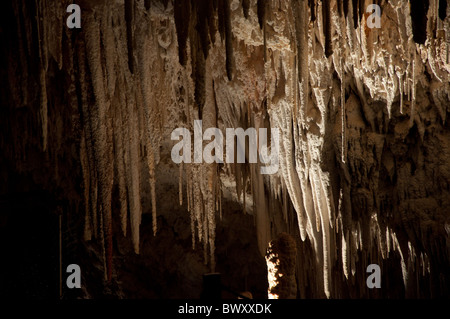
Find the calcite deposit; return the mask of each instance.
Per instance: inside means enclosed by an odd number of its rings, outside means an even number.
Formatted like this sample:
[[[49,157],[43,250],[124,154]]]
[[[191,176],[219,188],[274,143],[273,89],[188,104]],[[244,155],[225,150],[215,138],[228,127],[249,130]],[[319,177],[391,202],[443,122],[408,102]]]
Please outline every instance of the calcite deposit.
[[[373,17],[374,11],[366,11],[372,1],[266,0],[81,1],[81,29],[68,29],[66,8],[72,1],[41,0],[31,4],[23,0],[1,5],[10,11],[11,33],[2,28],[2,37],[9,45],[2,49],[3,75],[0,129],[2,160],[10,162],[9,169],[33,176],[35,183],[47,189],[59,189],[64,199],[76,204],[70,214],[83,216],[84,241],[100,244],[105,280],[116,280],[121,274],[114,275],[114,238],[130,237],[136,254],[141,252],[142,213],[152,214],[152,233],[158,237],[158,217],[166,213],[159,208],[166,197],[157,190],[164,184],[173,184],[179,199],[171,204],[189,211],[192,248],[202,247],[209,270],[217,270],[216,248],[224,243],[216,241],[216,227],[228,212],[221,207],[225,197],[242,205],[243,213],[253,216],[260,255],[275,254],[278,246],[289,241],[289,265],[277,269],[289,269],[290,290],[283,296],[329,298],[382,296],[431,297],[448,295],[450,284],[450,127],[447,120],[450,110],[450,8],[445,1],[376,0],[382,15]],[[279,128],[279,171],[268,176],[260,173],[261,163],[172,163],[169,153],[176,142],[171,140],[171,132],[180,126],[194,132],[194,120],[202,120],[203,128]],[[378,263],[382,274],[382,289],[369,290],[366,286],[366,266]],[[379,28],[368,26],[368,19],[379,19]],[[81,185],[74,185],[71,173],[81,177]],[[53,174],[42,174],[40,163]],[[112,232],[116,224],[123,232]]]

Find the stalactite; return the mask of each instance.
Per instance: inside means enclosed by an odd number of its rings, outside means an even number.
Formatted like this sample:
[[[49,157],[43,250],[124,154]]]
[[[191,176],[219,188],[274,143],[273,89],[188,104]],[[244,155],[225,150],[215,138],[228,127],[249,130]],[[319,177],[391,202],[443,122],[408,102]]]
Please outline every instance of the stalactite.
[[[331,35],[331,27],[330,6],[330,2],[328,1],[322,1],[322,17],[324,32],[325,45],[324,52],[325,50],[325,55],[327,58],[332,55],[333,51]]]
[[[128,188],[131,205],[130,210],[130,220],[133,244],[135,252],[138,254],[140,250],[139,245],[139,239],[141,218],[142,210],[140,193],[139,150],[139,146],[138,142],[139,140],[137,112],[133,105],[132,101],[123,101],[127,104],[129,118],[127,122],[128,136],[126,136],[127,141],[131,141],[128,144],[128,167],[127,169],[130,175]],[[122,100],[126,100],[123,97]]]
[[[446,0],[439,0],[438,11],[439,18],[443,21],[446,19],[447,13],[447,8],[448,4]]]
[[[243,13],[245,18],[248,19],[250,3],[250,0],[243,0],[242,3]]]
[[[179,168],[179,183],[178,181],[179,187],[179,203],[181,207],[183,204],[183,162],[181,162]]]
[[[151,7],[151,0],[144,0],[144,5],[146,10],[149,11]]]
[[[42,147],[44,151],[47,149],[48,133],[48,121],[47,94],[46,89],[47,91],[46,78],[46,74],[42,66],[41,65],[40,72],[40,105],[41,103],[40,115],[42,131]]]
[[[255,206],[254,217],[255,215],[255,223],[257,230],[257,239],[259,251],[262,256],[264,256],[267,246],[267,245],[270,240],[270,230],[267,226],[271,224],[268,221],[267,201],[264,192],[264,185],[262,181],[261,175],[257,173],[258,169],[257,165],[251,165],[250,170],[250,183],[252,183],[253,195],[253,201],[259,202],[259,206]]]
[[[187,61],[188,57],[186,50],[188,35],[190,16],[191,12],[190,11],[190,1],[176,0],[174,3],[174,17],[177,37],[178,43],[178,51],[179,63],[183,66],[185,66]]]
[[[355,30],[358,26],[358,0],[352,0],[352,7],[353,13],[352,11],[353,21],[353,27]]]
[[[413,50],[413,55],[412,60],[413,58],[412,65],[412,75],[411,94],[411,106],[410,123],[410,127],[412,127],[414,123],[415,112],[416,96],[416,51],[415,46]]]
[[[411,19],[412,23],[413,39],[416,43],[420,44],[424,44],[426,39],[427,15],[429,7],[429,0],[425,0],[421,1],[411,1]]]
[[[101,216],[103,223],[101,227],[105,238],[107,273],[108,280],[111,280],[112,254],[112,228],[111,205],[112,188],[114,175],[113,174],[112,144],[108,135],[109,124],[107,120],[107,113],[110,107],[106,97],[102,67],[99,23],[93,16],[88,17],[87,28],[89,32],[86,35],[86,45],[88,65],[92,76],[92,84],[97,107],[93,113],[92,119],[94,122],[94,149],[95,147],[94,159],[96,163],[97,173],[100,182],[99,184],[101,212]]]
[[[304,113],[306,109],[308,91],[309,78],[308,69],[308,34],[307,11],[307,7],[306,0],[298,2],[294,0],[295,23],[296,31],[297,53],[297,64],[298,68],[297,75],[299,77],[300,85],[300,99],[302,114],[302,118],[306,117]]]
[[[128,61],[129,69],[131,73],[134,73],[134,37],[134,7],[135,5],[134,0],[125,0],[125,17],[126,25],[127,41],[128,57]]]
[[[191,239],[192,245],[192,249],[195,249],[196,241],[196,233],[195,222],[196,220],[194,212],[193,201],[193,187],[191,184],[192,178],[192,166],[188,164],[185,168],[186,176],[186,183],[187,205],[187,211],[189,212],[190,216]]]
[[[349,10],[348,8],[349,4],[349,1],[351,0],[343,0],[343,9],[344,17],[347,18]]]
[[[85,218],[84,235],[84,239],[88,241],[92,239],[92,234],[90,224],[90,213],[89,215],[90,209],[89,205],[90,201],[89,199],[90,193],[90,174],[86,142],[85,131],[83,131],[82,137],[80,143],[80,161],[82,169],[83,175],[84,192],[85,210]]]
[[[233,78],[234,62],[232,35],[232,31],[230,14],[230,5],[229,0],[222,0],[223,2],[224,17],[225,29],[225,37],[226,59],[226,67],[228,79],[230,82]]]
[[[201,180],[196,181],[202,185],[202,197],[204,204],[204,239],[205,249],[209,248],[209,253],[210,267],[211,271],[215,271],[215,231],[216,225],[215,216],[216,212],[215,205],[216,200],[215,196],[216,192],[215,187],[215,180],[218,178],[217,173],[217,163],[208,164],[204,163],[201,168],[204,174]],[[212,80],[211,57],[209,55],[206,63],[205,96],[205,105],[203,111],[203,129],[205,129],[217,127],[217,118],[215,102],[213,79]]]
[[[341,264],[344,277],[354,283],[356,275],[370,257],[379,262],[393,254],[401,260],[403,278],[408,289],[418,272],[425,273],[430,255],[410,238],[397,237],[395,228],[386,225],[383,213],[393,209],[378,196],[384,168],[401,180],[402,164],[398,155],[387,155],[387,136],[393,132],[395,138],[404,140],[409,131],[405,133],[398,113],[390,108],[399,100],[400,115],[407,111],[406,95],[410,101],[410,128],[416,123],[422,139],[429,133],[422,122],[422,86],[431,90],[429,107],[435,107],[445,124],[448,99],[447,89],[448,69],[437,32],[438,19],[447,19],[442,0],[426,4],[409,6],[400,1],[380,2],[386,9],[386,27],[370,31],[362,25],[365,1],[330,2],[306,0],[290,2],[242,1],[242,11],[236,1],[222,0],[215,3],[184,1],[165,2],[164,12],[150,1],[140,2],[131,1],[109,13],[92,10],[83,15],[83,33],[72,36],[76,46],[74,66],[77,70],[82,127],[79,152],[83,189],[86,239],[96,238],[101,240],[107,279],[112,277],[112,184],[117,183],[121,230],[126,235],[129,212],[133,249],[139,254],[142,211],[141,184],[143,162],[148,170],[153,234],[157,232],[157,172],[165,127],[178,120],[191,130],[195,119],[203,119],[203,128],[248,126],[280,128],[279,171],[271,176],[261,176],[258,164],[229,164],[183,163],[178,167],[178,204],[188,206],[193,249],[197,240],[203,245],[205,257],[213,272],[215,265],[216,212],[222,219],[222,191],[221,176],[228,174],[236,181],[236,196],[246,211],[254,215],[259,249],[264,255],[268,244],[282,227],[291,229],[295,219],[302,244],[316,256],[302,271],[321,275],[313,280],[323,296],[334,297],[340,284],[334,281],[335,265]],[[55,66],[60,69],[65,58],[61,43],[64,37],[60,29],[48,21],[61,21],[60,16],[36,21],[39,54],[38,93],[43,150],[51,151],[53,98],[49,91]],[[50,9],[47,1],[36,3],[38,17],[54,16],[57,9]],[[22,161],[27,157],[24,141],[13,156]],[[33,42],[29,36],[21,48],[20,55],[25,57]],[[374,112],[379,101],[387,104],[387,115]],[[404,201],[412,194],[398,186],[399,201]],[[395,46],[384,41],[397,37]],[[337,212],[333,197],[339,193]],[[19,70],[29,69],[28,60]],[[30,28],[21,26],[18,32],[24,32]],[[366,161],[358,159],[360,149]],[[421,24],[428,16],[427,29]],[[164,17],[172,9],[174,17]],[[317,8],[322,9],[315,23]],[[370,46],[375,38],[378,46]],[[31,93],[22,99],[31,100]]]
[[[145,120],[143,124],[145,146],[147,153],[146,159],[149,176],[151,204],[152,206],[152,222],[153,234],[156,235],[157,229],[157,212],[156,189],[156,170],[157,158],[159,158],[159,148],[161,131],[160,128],[163,124],[161,123],[162,117],[160,113],[156,90],[154,88],[160,85],[156,80],[152,79],[151,72],[151,67],[162,67],[156,55],[159,48],[158,46],[168,47],[171,43],[170,38],[163,42],[155,37],[149,37],[147,34],[151,32],[151,27],[154,27],[145,14],[141,19],[142,23],[149,25],[147,30],[144,29],[135,35],[142,39],[134,50],[139,59],[140,63],[137,68],[140,80],[140,93],[135,97],[138,104],[138,108],[142,111]],[[153,44],[156,49],[156,53],[147,49]]]
[[[83,40],[81,40],[77,48],[78,66],[81,96],[82,115],[85,120],[84,122],[84,126],[86,149],[88,159],[90,175],[89,184],[89,189],[91,190],[90,199],[90,205],[89,209],[90,213],[86,215],[90,217],[84,223],[92,225],[91,230],[93,234],[94,238],[98,238],[97,204],[97,192],[98,188],[96,172],[94,162],[93,139],[93,123],[91,120],[91,110],[88,92],[90,91],[89,86],[88,72],[86,62],[87,64],[85,53],[85,44]]]
[[[192,188],[190,184],[191,179],[189,166],[187,166],[186,168],[185,166],[186,182],[186,188],[187,206],[187,211],[190,212],[191,210],[191,192]],[[193,230],[192,234],[196,233]],[[191,217],[191,221],[193,221],[193,220]]]
[[[156,190],[156,184],[155,167],[155,163],[153,155],[150,152],[150,171],[149,169],[150,177],[151,198],[152,202],[152,222],[153,234],[156,235],[157,231],[157,221]]]
[[[197,227],[198,238],[199,242],[202,242],[204,238],[203,237],[203,217],[202,219],[203,213],[203,208],[202,210],[203,205],[201,195],[200,185],[198,183],[194,183],[193,186],[193,210],[191,214],[191,219],[193,218]],[[199,166],[195,164],[194,163],[193,169],[194,167],[193,174],[195,176],[199,176]]]
[[[310,9],[311,17],[311,22],[314,22],[316,19],[316,6],[315,2],[317,1],[312,0],[308,0],[308,4]]]
[[[402,73],[400,73],[399,69],[396,68],[396,74],[398,78],[399,88],[400,107],[400,114],[403,114],[403,93],[404,95],[403,82]]]
[[[345,84],[344,80],[345,76],[344,72],[343,63],[342,59],[340,60],[341,76],[341,87],[340,89],[341,93],[340,97],[341,105],[341,127],[342,125],[341,132],[341,159],[342,163],[346,163],[346,146],[347,142],[346,135],[346,122],[345,101]]]
[[[127,232],[128,205],[127,191],[126,174],[126,165],[124,162],[124,158],[126,154],[123,143],[123,137],[115,130],[114,138],[115,154],[116,156],[115,161],[117,169],[118,186],[119,190],[120,210],[120,216],[122,233],[126,236]],[[120,105],[115,105],[116,110],[116,114],[114,118],[116,121],[114,125],[115,128],[122,128],[122,118],[121,111],[116,109],[120,108]],[[120,100],[117,96],[114,100]]]
[[[48,131],[48,109],[46,74],[48,68],[47,33],[46,35],[47,25],[47,7],[45,3],[36,1],[37,15],[41,19],[38,19],[37,25],[39,52],[40,64],[39,68],[40,98],[40,117],[42,133],[42,148],[44,151],[47,149]]]
[[[397,89],[397,82],[396,77],[394,73],[394,68],[392,62],[393,61],[389,61],[388,70],[386,77],[386,79],[383,84],[385,88],[386,92],[387,108],[388,114],[388,118],[391,119],[392,111],[392,105],[394,101],[395,96],[398,94]]]
[[[218,196],[217,194],[219,201],[219,212],[220,220],[222,221],[223,216],[222,209],[222,194],[223,196],[222,190],[220,185],[218,188]],[[218,181],[219,183],[221,182],[219,181]]]
[[[263,29],[263,26],[265,22],[266,3],[266,1],[262,0],[257,0],[257,13],[260,29]]]

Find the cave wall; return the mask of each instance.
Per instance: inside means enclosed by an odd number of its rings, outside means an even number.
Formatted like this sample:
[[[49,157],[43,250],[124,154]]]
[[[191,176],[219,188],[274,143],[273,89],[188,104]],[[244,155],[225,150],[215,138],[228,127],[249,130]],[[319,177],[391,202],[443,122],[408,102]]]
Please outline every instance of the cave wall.
[[[163,271],[148,260],[153,259],[147,240],[160,249],[157,261],[173,263],[160,235],[179,238],[171,232],[174,211],[185,215],[182,233],[191,230],[190,246],[181,235],[179,254],[191,261],[196,274],[223,269],[228,250],[239,249],[228,243],[233,230],[243,221],[238,218],[229,226],[225,221],[233,205],[226,202],[240,203],[243,218],[252,217],[255,228],[243,237],[245,243],[256,239],[260,254],[248,262],[258,264],[255,278],[265,271],[263,259],[270,242],[286,232],[296,240],[295,297],[431,297],[448,295],[449,279],[450,188],[449,71],[449,8],[441,1],[377,1],[381,8],[381,28],[368,28],[365,10],[370,1],[265,1],[261,0],[167,1],[78,1],[82,9],[82,29],[68,29],[65,24],[67,1],[46,1],[33,2],[15,1],[2,3],[1,95],[1,192],[6,198],[12,194],[44,191],[63,212],[70,242],[78,243],[79,256],[88,256],[85,267],[95,264],[90,276],[113,295],[139,297],[171,296],[162,287],[130,292],[122,280],[141,282],[147,268],[153,277]],[[194,131],[194,120],[203,120],[203,128],[280,128],[279,173],[261,176],[259,164],[174,164],[170,157],[172,131],[179,126]],[[366,288],[366,266],[372,263],[380,264],[384,289],[377,291]],[[180,270],[173,270],[182,278],[190,277]],[[226,236],[217,231],[227,225]],[[121,259],[132,260],[127,269]],[[232,260],[240,260],[236,251]]]

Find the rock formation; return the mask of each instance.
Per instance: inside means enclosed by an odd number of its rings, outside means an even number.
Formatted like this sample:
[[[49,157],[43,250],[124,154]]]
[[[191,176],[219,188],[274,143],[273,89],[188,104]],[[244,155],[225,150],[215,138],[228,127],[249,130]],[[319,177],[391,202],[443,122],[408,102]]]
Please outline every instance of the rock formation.
[[[0,129],[2,192],[4,196],[40,188],[53,195],[55,206],[64,207],[63,218],[74,227],[71,239],[85,250],[98,251],[106,285],[111,282],[119,287],[126,276],[115,260],[124,254],[135,260],[146,257],[143,240],[150,233],[154,242],[164,227],[190,229],[192,246],[179,253],[184,256],[201,247],[208,272],[222,267],[216,251],[227,242],[217,241],[217,230],[237,203],[245,216],[253,216],[260,256],[287,249],[278,236],[288,236],[295,262],[290,262],[290,297],[344,298],[349,297],[427,297],[448,296],[450,284],[450,127],[447,120],[450,110],[450,8],[445,0],[410,1],[398,0],[373,2],[381,8],[378,28],[375,23],[377,10],[366,10],[373,1],[267,0],[160,0],[78,1],[81,8],[81,29],[68,29],[66,8],[72,1],[18,1],[2,2],[1,99]],[[194,132],[194,120],[202,120],[203,128],[280,128],[279,169],[276,174],[260,175],[260,163],[173,163],[171,159],[171,132],[180,126]],[[378,263],[382,274],[382,289],[366,288],[366,266]],[[189,225],[168,225],[170,211],[189,214]],[[151,216],[151,228],[142,226],[145,214]]]

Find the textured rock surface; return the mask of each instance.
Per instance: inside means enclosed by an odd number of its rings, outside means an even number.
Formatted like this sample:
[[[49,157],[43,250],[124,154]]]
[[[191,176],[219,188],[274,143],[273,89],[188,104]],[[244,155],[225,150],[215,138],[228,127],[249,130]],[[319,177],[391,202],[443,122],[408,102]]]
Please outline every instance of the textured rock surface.
[[[296,297],[423,297],[448,296],[450,284],[450,131],[447,119],[450,108],[449,6],[443,1],[376,1],[382,6],[381,29],[367,27],[369,1],[265,1],[261,0],[169,1],[82,1],[82,29],[70,30],[65,25],[67,1],[45,1],[29,4],[22,0],[3,4],[2,37],[2,99],[0,125],[3,195],[44,188],[64,210],[65,221],[75,228],[72,239],[83,244],[82,253],[103,272],[103,277],[119,287],[111,295],[148,296],[169,296],[154,287],[148,291],[127,291],[122,278],[139,278],[136,264],[156,276],[176,260],[185,260],[198,273],[224,268],[223,246],[233,249],[223,237],[219,240],[218,228],[227,225],[230,235],[241,221],[225,224],[233,201],[254,219],[257,231],[242,238],[245,243],[256,237],[261,255],[250,260],[260,264],[270,241],[284,231],[296,239]],[[195,119],[203,119],[203,128],[253,127],[280,128],[281,136],[278,174],[260,175],[259,164],[174,164],[170,157],[172,129],[186,126],[192,133]],[[192,244],[175,252],[165,251],[164,240],[157,238],[171,228],[185,235],[188,226]],[[381,265],[383,290],[370,290],[365,286],[366,268],[371,262]],[[163,245],[167,258],[161,268],[140,261],[152,256],[147,239],[155,245]],[[127,269],[117,258],[138,253]],[[189,222],[178,224],[174,213],[189,214]],[[198,265],[197,249],[202,248],[207,267]],[[151,215],[151,223],[143,222],[142,213]],[[185,279],[191,274],[173,270]]]
[[[280,299],[294,299],[297,295],[297,291],[295,275],[296,271],[296,244],[293,238],[286,233],[281,233],[278,237],[271,242],[267,250],[266,259],[268,266],[269,298]]]

